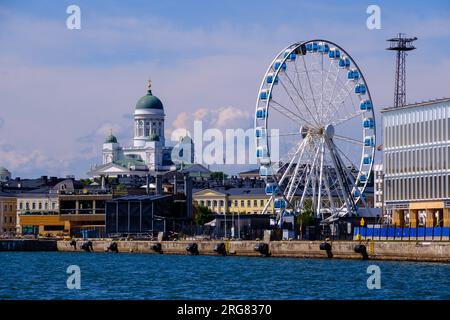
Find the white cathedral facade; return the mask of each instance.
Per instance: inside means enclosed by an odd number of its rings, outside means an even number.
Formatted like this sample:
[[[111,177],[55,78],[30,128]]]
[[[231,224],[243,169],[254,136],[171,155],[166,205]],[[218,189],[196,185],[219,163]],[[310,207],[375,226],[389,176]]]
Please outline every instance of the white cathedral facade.
[[[129,147],[122,147],[119,143],[117,139],[112,133],[108,136],[103,145],[103,164],[92,168],[88,175],[91,177],[108,176],[112,177],[136,175],[141,176],[147,175],[151,172],[177,170],[177,161],[172,161],[172,152],[174,148],[165,146],[164,127],[164,119],[165,121],[164,107],[160,99],[152,94],[151,86],[151,82],[149,81],[147,94],[139,99],[136,105],[134,113],[134,132],[133,145]],[[189,137],[189,152],[192,158],[188,160],[193,164],[193,145]]]

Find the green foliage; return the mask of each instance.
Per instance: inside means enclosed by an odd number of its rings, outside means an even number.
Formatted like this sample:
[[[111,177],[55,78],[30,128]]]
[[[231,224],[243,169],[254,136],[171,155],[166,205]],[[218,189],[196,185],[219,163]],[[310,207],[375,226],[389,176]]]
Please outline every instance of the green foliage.
[[[306,200],[304,204],[303,208],[300,214],[296,217],[296,221],[297,225],[300,225],[301,223],[305,225],[309,225],[313,222],[314,218],[314,213],[312,209],[312,203],[310,200]]]
[[[202,225],[210,221],[214,218],[214,214],[211,210],[210,208],[203,206],[199,206],[195,208],[194,215],[194,220],[195,224],[200,225]]]
[[[122,184],[119,184],[116,186],[116,190],[119,191],[126,191],[127,189],[126,185],[125,185],[121,183]]]
[[[227,178],[229,176],[223,172],[212,172],[210,176],[211,179],[217,181],[221,181]]]
[[[86,179],[80,179],[80,183],[81,182],[83,186],[86,186],[92,183],[92,181],[88,178]]]

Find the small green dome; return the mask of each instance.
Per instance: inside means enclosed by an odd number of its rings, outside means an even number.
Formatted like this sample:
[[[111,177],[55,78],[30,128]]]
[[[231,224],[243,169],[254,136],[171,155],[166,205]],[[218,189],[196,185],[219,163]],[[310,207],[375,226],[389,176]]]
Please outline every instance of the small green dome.
[[[149,88],[147,95],[144,96],[140,98],[136,104],[136,109],[150,109],[163,110],[163,105],[159,98],[156,98],[158,97],[152,95],[152,92]]]
[[[117,138],[113,135],[111,134],[106,138],[105,143],[118,143]]]

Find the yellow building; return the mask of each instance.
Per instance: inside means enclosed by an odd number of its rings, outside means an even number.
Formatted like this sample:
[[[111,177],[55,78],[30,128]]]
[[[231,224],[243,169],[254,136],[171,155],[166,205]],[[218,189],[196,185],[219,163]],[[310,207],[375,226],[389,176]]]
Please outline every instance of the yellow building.
[[[249,214],[261,214],[270,197],[265,194],[265,188],[232,188],[227,190],[223,189],[214,190],[212,189],[206,189],[198,191],[193,194],[193,199],[198,205],[210,208],[214,213],[221,214],[227,213],[228,214],[232,213]],[[272,201],[266,213],[270,214],[274,213],[273,202]]]
[[[17,200],[16,196],[11,194],[5,193],[0,193],[0,234],[15,235],[16,231],[16,208]]]

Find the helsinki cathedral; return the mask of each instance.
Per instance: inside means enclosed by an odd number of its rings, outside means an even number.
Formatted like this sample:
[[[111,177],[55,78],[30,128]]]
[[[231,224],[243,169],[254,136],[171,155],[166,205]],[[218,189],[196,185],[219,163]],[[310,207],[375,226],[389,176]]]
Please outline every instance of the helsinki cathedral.
[[[112,177],[125,176],[144,176],[151,172],[176,170],[180,163],[172,160],[172,156],[174,147],[169,147],[165,145],[164,129],[164,107],[160,99],[153,95],[151,88],[151,81],[149,81],[147,93],[137,101],[134,112],[134,132],[133,145],[129,147],[122,147],[115,136],[111,132],[103,144],[103,164],[99,166],[93,166],[88,174],[91,177],[108,176]],[[183,151],[187,145],[190,157],[187,162],[193,163],[193,145],[192,140],[188,137],[184,137],[176,148],[183,144]]]

